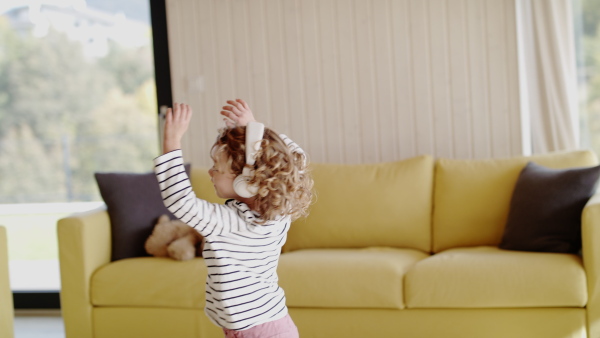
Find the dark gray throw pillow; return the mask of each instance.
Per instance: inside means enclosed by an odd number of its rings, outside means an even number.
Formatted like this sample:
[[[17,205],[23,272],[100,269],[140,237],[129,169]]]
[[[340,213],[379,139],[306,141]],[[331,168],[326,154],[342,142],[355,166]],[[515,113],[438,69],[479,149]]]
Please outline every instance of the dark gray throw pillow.
[[[155,174],[153,172],[140,174],[134,173],[94,173],[102,197],[106,205],[111,224],[111,234],[112,248],[111,259],[114,261],[127,258],[149,256],[144,249],[145,242],[151,233],[159,216],[166,214],[172,219],[176,219],[164,205],[157,180]],[[190,165],[186,164],[185,169],[189,176]]]
[[[578,253],[581,248],[581,215],[584,207],[589,199],[593,195],[600,173],[600,166],[581,168],[564,169],[560,170],[547,168],[534,163],[530,161],[521,172],[516,184],[511,200],[509,213],[500,248],[510,250],[562,253]]]

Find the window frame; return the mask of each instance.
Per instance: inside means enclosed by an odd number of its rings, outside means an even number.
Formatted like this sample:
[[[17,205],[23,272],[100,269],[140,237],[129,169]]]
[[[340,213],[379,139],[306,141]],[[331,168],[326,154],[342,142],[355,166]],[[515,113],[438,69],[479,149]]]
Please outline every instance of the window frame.
[[[152,34],[154,65],[157,100],[158,114],[159,115],[161,106],[170,106],[172,102],[171,80],[168,41],[166,9],[166,0],[147,0],[150,6],[150,10]],[[60,290],[13,291],[13,297],[14,309],[60,309]]]

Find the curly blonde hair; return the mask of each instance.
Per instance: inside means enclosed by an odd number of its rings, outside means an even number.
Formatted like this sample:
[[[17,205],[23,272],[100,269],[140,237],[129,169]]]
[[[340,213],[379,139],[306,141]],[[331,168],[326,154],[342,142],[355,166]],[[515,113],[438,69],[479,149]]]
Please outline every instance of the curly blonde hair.
[[[261,146],[256,155],[256,161],[254,165],[254,176],[249,180],[249,184],[256,184],[258,188],[254,208],[260,213],[263,224],[280,216],[290,215],[293,220],[308,215],[308,209],[312,199],[312,193],[313,181],[308,170],[308,160],[305,155],[297,152],[292,152],[279,135],[269,128],[265,128]],[[236,176],[241,174],[246,164],[245,157],[245,127],[222,128],[217,139],[212,148],[211,153],[214,161],[222,153],[226,155],[228,165]]]

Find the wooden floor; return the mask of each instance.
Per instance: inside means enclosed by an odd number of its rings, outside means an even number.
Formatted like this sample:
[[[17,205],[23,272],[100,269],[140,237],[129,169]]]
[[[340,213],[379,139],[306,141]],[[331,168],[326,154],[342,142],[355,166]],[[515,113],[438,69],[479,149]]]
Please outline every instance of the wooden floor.
[[[63,321],[59,310],[45,310],[41,311],[37,310],[16,310],[15,313],[14,329],[15,333],[15,338],[65,338]]]

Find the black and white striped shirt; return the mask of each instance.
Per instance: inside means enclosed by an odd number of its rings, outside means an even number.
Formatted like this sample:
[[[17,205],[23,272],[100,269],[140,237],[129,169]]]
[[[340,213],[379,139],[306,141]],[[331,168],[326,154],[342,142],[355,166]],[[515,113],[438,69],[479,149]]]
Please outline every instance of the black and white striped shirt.
[[[284,317],[287,313],[286,301],[284,292],[278,285],[277,267],[281,249],[284,244],[291,221],[289,215],[262,225],[255,222],[260,216],[249,208],[245,203],[231,199],[222,204],[210,203],[196,197],[184,168],[181,150],[174,150],[155,159],[155,171],[160,187],[165,205],[175,216],[196,229],[205,237],[203,256],[208,269],[206,284],[206,300],[205,313],[218,326],[234,330],[242,330]],[[287,144],[293,151],[303,153],[298,146],[286,137],[282,135]]]

